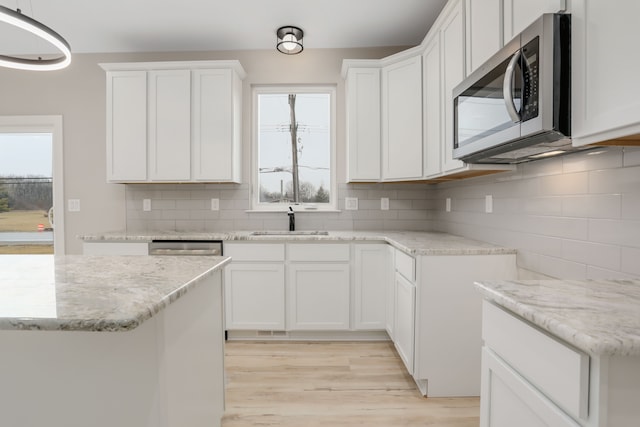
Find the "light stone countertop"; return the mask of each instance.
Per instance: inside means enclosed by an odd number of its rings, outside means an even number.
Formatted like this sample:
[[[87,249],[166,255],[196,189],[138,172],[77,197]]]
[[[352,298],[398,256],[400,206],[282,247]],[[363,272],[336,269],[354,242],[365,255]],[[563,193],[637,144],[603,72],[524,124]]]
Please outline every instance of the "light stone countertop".
[[[19,329],[94,331],[124,331],[133,329],[176,300],[202,281],[207,275],[221,268],[231,259],[227,257],[169,256],[100,256],[2,255],[0,261],[0,329],[7,330]]]
[[[329,231],[327,235],[298,235],[292,234],[270,235],[252,235],[250,231],[238,231],[235,232],[113,232],[101,234],[77,236],[84,241],[126,241],[149,242],[153,240],[211,240],[234,241],[294,241],[299,242],[312,241],[370,241],[385,242],[410,255],[474,255],[515,254],[517,250],[445,233],[434,232],[400,231]]]
[[[482,281],[475,284],[485,298],[505,308],[555,336],[592,355],[640,356],[640,280],[527,280],[525,281]]]

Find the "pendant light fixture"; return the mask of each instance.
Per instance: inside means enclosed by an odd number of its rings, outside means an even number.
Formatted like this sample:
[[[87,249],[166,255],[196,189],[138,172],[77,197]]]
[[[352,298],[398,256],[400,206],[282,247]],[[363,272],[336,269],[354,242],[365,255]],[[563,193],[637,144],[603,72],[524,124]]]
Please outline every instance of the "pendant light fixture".
[[[5,67],[23,70],[40,70],[45,71],[62,69],[68,66],[71,61],[71,54],[69,45],[64,38],[50,28],[31,18],[22,14],[19,9],[15,11],[0,5],[0,22],[7,24],[28,32],[45,41],[61,52],[62,56],[51,59],[30,59],[0,54],[0,66]]]
[[[293,26],[285,26],[277,29],[277,50],[284,54],[291,55],[297,54],[303,51],[303,47],[302,40],[304,35],[302,30],[300,28]]]

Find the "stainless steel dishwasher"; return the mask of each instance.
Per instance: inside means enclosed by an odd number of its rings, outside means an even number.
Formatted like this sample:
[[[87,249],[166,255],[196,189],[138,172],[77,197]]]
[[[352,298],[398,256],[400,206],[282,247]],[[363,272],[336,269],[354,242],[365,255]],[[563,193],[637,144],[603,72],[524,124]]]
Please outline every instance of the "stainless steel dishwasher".
[[[149,255],[185,255],[218,256],[222,256],[222,241],[208,240],[154,240],[149,245]]]

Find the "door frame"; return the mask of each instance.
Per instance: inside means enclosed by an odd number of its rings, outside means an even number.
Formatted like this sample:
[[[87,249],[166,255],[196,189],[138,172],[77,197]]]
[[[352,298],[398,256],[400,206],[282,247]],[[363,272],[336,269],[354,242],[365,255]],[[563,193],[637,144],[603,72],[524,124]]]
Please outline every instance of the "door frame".
[[[0,116],[0,133],[50,133],[52,136],[52,173],[53,183],[52,187],[53,199],[53,204],[55,215],[55,225],[53,230],[54,236],[54,254],[65,255],[64,186],[63,179],[64,175],[63,160],[64,160],[63,139],[63,121],[61,115],[31,115],[27,116]]]

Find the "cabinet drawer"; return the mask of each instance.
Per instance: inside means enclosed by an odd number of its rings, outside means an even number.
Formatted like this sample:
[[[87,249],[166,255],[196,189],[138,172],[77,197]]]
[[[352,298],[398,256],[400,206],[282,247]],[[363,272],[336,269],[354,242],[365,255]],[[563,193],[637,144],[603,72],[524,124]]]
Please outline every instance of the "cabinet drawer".
[[[553,401],[574,417],[586,419],[588,406],[589,370],[589,359],[588,355],[555,339],[505,311],[484,300],[483,305],[483,316],[482,333],[485,345],[495,352],[509,365]]]
[[[288,244],[288,257],[290,261],[349,261],[350,245],[348,244]]]
[[[223,255],[232,257],[232,261],[284,261],[285,257],[284,244],[273,244],[261,243],[257,244],[229,243],[223,243]]]
[[[395,268],[397,272],[398,272],[411,282],[415,282],[415,259],[412,257],[396,249],[395,256]]]

